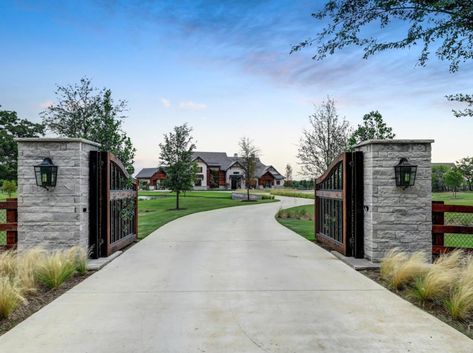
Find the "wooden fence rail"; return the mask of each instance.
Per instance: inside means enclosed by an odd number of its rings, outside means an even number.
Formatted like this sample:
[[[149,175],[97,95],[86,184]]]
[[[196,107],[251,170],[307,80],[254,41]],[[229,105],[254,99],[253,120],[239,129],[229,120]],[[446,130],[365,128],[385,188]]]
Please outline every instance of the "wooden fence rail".
[[[442,201],[432,201],[432,254],[441,254],[458,248],[466,250],[473,251],[473,206],[457,205],[447,205]]]
[[[5,241],[0,245],[0,249],[12,249],[16,247],[17,241],[17,221],[18,217],[17,212],[17,199],[12,199],[12,198],[5,201],[0,202],[0,210],[5,210],[6,214],[5,223],[0,223],[0,232],[5,232]]]

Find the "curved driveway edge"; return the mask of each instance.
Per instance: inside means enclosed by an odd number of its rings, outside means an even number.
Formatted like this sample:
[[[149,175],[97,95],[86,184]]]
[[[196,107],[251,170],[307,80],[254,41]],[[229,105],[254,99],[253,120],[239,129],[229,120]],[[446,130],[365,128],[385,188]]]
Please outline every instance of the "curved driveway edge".
[[[166,224],[111,263],[7,333],[0,337],[0,351],[12,353],[75,353],[98,352],[128,353],[139,352],[180,353],[321,352],[339,353],[350,352],[413,352],[472,353],[473,341],[447,325],[405,301],[349,267],[324,250],[279,224],[273,217],[280,206],[285,208],[309,203],[313,200],[282,198],[282,203],[227,208],[193,214]]]

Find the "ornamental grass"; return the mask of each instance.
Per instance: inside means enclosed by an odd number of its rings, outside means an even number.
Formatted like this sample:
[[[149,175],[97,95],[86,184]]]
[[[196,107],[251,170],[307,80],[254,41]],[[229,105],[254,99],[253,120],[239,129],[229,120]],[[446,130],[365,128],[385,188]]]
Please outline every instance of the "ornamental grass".
[[[420,252],[413,253],[412,255],[408,255],[398,249],[393,249],[381,260],[380,271],[381,277],[387,282],[390,287],[397,289],[401,289],[416,280],[420,276],[426,273],[429,269],[426,256],[424,253]]]
[[[20,292],[22,292],[19,283],[14,279],[7,277],[0,277],[0,318],[7,318],[25,299]]]
[[[39,282],[51,289],[58,288],[60,285],[73,276],[76,270],[76,264],[71,257],[68,250],[64,250],[62,251],[55,251],[48,255],[39,265],[37,271],[37,275]]]

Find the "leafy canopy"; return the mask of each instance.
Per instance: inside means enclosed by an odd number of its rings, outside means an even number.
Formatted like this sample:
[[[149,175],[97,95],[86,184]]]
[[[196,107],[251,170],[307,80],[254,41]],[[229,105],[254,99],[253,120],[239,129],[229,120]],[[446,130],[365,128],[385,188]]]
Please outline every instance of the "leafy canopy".
[[[452,168],[444,174],[444,181],[447,186],[453,190],[454,195],[456,195],[456,192],[459,187],[463,184],[464,178],[460,171],[455,168]]]
[[[162,185],[172,191],[176,192],[176,209],[179,209],[179,193],[185,191],[192,189],[196,174],[196,165],[193,160],[192,153],[196,147],[191,136],[192,128],[186,124],[174,127],[173,131],[164,135],[164,142],[159,144],[160,150],[159,158],[166,172],[166,179],[162,180]]]
[[[469,187],[470,192],[472,190],[473,182],[473,157],[466,157],[456,162],[456,168],[463,176],[467,182]]]
[[[312,13],[312,17],[326,25],[313,37],[305,40],[292,47],[291,53],[313,45],[317,45],[312,59],[320,60],[346,47],[357,46],[363,49],[365,58],[389,49],[407,49],[420,44],[422,48],[417,62],[424,67],[433,51],[435,56],[441,60],[449,62],[450,72],[458,71],[461,63],[471,60],[473,56],[473,1],[469,0],[328,0],[322,10]],[[466,102],[469,107],[463,111],[454,111],[454,116],[473,116],[473,96],[468,94],[458,94],[447,96],[450,101]],[[389,26],[395,27],[398,34],[403,23],[407,25],[405,34],[401,37],[390,41],[382,31],[389,31]],[[382,30],[375,31],[371,30],[378,25]]]
[[[373,139],[393,139],[396,135],[392,132],[392,128],[387,126],[383,119],[382,115],[377,111],[373,111],[363,116],[363,124],[358,126],[357,128],[350,137],[348,144],[350,149],[361,142]]]
[[[0,180],[17,180],[17,164],[18,152],[17,143],[14,139],[18,138],[37,137],[44,135],[44,131],[45,129],[43,125],[31,122],[25,119],[20,119],[15,111],[0,110]]]
[[[127,101],[120,100],[115,103],[110,89],[95,89],[89,78],[82,78],[78,84],[59,86],[55,92],[57,103],[50,106],[42,113],[43,122],[49,130],[61,136],[87,139],[101,144],[101,150],[111,152],[121,160],[130,174],[134,172],[133,161],[136,151],[130,139],[122,129],[122,122],[127,117],[123,114],[127,109]]]

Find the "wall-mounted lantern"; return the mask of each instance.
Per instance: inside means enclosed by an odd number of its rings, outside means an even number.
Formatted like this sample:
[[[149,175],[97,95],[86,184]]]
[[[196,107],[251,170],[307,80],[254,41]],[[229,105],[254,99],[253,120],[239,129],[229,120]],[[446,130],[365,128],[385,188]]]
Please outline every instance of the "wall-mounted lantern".
[[[35,175],[36,181],[36,185],[44,188],[48,190],[56,186],[57,175],[58,167],[53,164],[51,158],[44,158],[41,164],[34,166]]]
[[[409,187],[414,186],[416,177],[417,169],[417,165],[414,165],[408,162],[407,158],[401,158],[399,163],[394,167],[395,171],[396,186],[401,187],[405,189]]]

